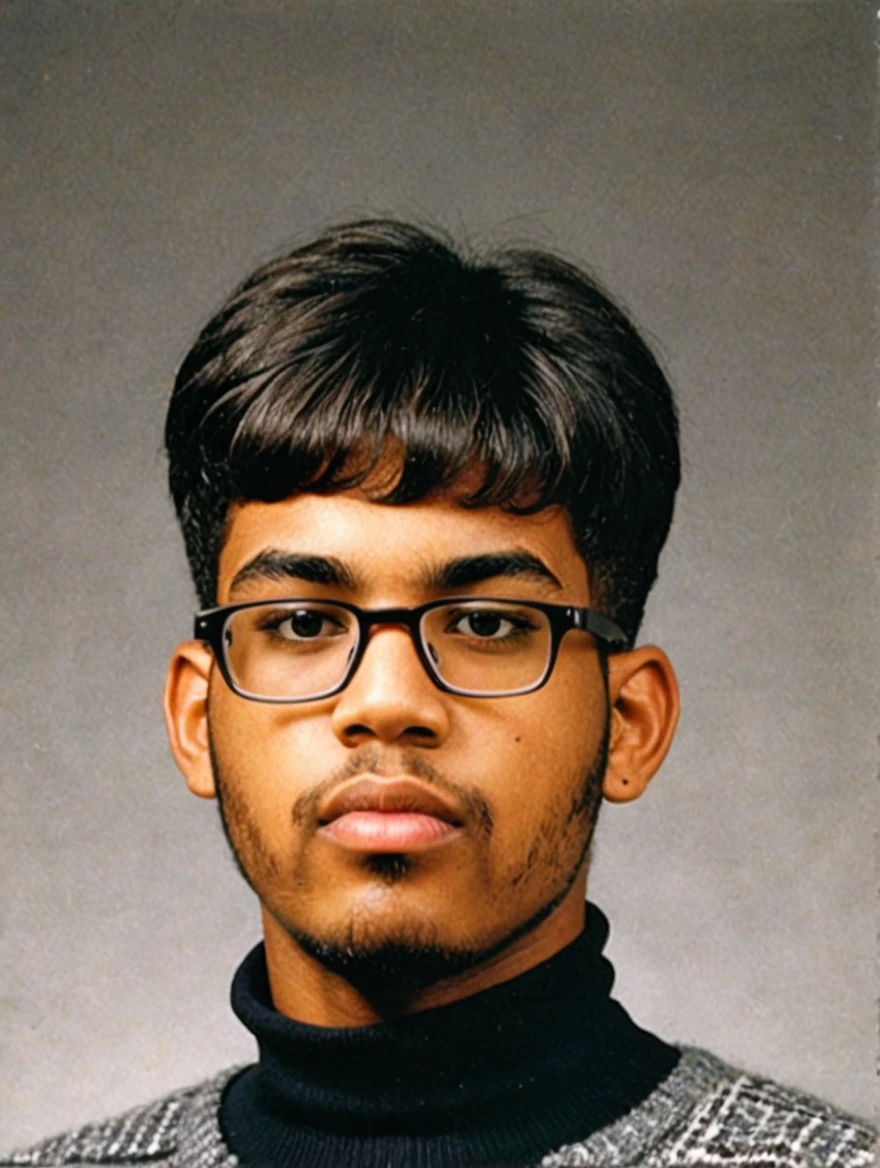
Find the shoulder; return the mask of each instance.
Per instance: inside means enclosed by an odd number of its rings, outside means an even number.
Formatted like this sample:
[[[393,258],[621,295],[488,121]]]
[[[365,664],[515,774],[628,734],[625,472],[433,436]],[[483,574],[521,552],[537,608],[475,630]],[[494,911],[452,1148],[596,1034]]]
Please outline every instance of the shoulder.
[[[595,1168],[617,1168],[638,1164],[642,1168],[833,1168],[869,1168],[877,1162],[877,1134],[867,1122],[841,1112],[815,1097],[732,1067],[705,1051],[684,1047],[679,1065],[645,1102],[627,1116],[578,1145],[560,1150],[544,1159],[542,1168],[577,1168],[583,1164]]]
[[[23,1168],[77,1168],[88,1165],[148,1165],[152,1168],[170,1168],[177,1165],[234,1168],[236,1162],[223,1144],[217,1119],[220,1098],[225,1087],[238,1069],[233,1067],[204,1082],[169,1094],[149,1104],[137,1107],[109,1120],[89,1124],[46,1140],[30,1148],[0,1157],[0,1166]]]
[[[873,1163],[876,1150],[876,1134],[866,1122],[844,1113],[810,1095],[757,1076],[738,1071],[708,1056],[716,1066],[719,1074],[716,1083],[695,1109],[677,1144],[681,1149],[699,1151],[705,1159],[727,1164],[766,1164],[768,1168],[822,1168],[866,1168]]]

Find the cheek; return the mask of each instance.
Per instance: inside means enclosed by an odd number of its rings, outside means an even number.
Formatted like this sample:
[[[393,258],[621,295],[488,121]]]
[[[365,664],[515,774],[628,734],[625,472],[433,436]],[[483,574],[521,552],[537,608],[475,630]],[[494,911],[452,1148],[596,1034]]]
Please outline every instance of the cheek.
[[[289,712],[281,708],[240,699],[226,692],[213,695],[209,707],[209,725],[216,770],[225,790],[227,804],[234,799],[237,806],[247,810],[266,838],[279,837],[289,828],[291,811],[297,796],[308,783],[309,761],[315,753],[310,749],[306,724],[292,722]]]
[[[593,832],[601,789],[602,735],[596,742],[591,735],[589,747],[585,743],[575,758],[571,751],[553,753],[545,748],[542,769],[524,777],[530,786],[511,791],[508,803],[509,817],[496,842],[496,887],[516,894],[520,907],[535,909],[554,901],[571,887],[582,868]]]
[[[604,690],[584,687],[582,677],[578,686],[561,675],[558,686],[551,684],[531,695],[525,695],[520,701],[532,700],[528,708],[511,710],[505,726],[506,745],[505,750],[516,773],[524,779],[528,775],[540,786],[554,788],[567,775],[575,774],[588,767],[602,742],[607,712]]]
[[[553,813],[566,819],[573,799],[582,793],[584,782],[602,751],[608,715],[608,702],[600,668],[594,659],[594,669],[558,668],[546,687],[521,698],[522,705],[506,711],[505,738],[506,777],[504,795],[508,813],[516,820],[529,822],[533,827]]]

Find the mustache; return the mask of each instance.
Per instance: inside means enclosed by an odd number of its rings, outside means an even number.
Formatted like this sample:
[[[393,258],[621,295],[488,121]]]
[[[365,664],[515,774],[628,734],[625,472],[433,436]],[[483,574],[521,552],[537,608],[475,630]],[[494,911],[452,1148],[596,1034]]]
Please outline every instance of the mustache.
[[[337,787],[359,775],[374,775],[378,778],[405,775],[413,776],[451,797],[463,810],[465,822],[474,826],[480,835],[488,837],[494,829],[494,817],[489,802],[480,792],[465,787],[448,779],[415,751],[405,751],[389,755],[374,747],[364,747],[357,751],[341,766],[296,799],[292,809],[292,822],[298,827],[317,821],[317,808]]]

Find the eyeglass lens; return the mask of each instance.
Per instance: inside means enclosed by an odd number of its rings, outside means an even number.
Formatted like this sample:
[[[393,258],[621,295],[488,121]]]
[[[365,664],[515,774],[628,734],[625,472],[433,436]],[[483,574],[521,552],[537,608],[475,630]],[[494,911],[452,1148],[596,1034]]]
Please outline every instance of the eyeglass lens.
[[[267,698],[300,700],[332,691],[343,682],[359,646],[360,629],[356,614],[330,603],[299,601],[291,603],[269,603],[237,610],[226,621],[223,638],[227,666],[236,685],[248,694]],[[421,616],[419,631],[424,652],[437,676],[450,687],[474,693],[510,693],[529,688],[542,679],[551,655],[553,637],[545,613],[526,604],[477,600],[444,604],[431,608]]]

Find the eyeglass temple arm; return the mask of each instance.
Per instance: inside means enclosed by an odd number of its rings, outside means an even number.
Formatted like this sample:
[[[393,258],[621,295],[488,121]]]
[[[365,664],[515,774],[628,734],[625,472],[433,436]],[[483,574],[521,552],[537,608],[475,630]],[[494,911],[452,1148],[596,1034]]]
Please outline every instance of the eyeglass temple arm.
[[[615,649],[627,649],[629,645],[629,638],[615,622],[602,613],[592,609],[582,608],[571,609],[574,627],[586,630]]]

